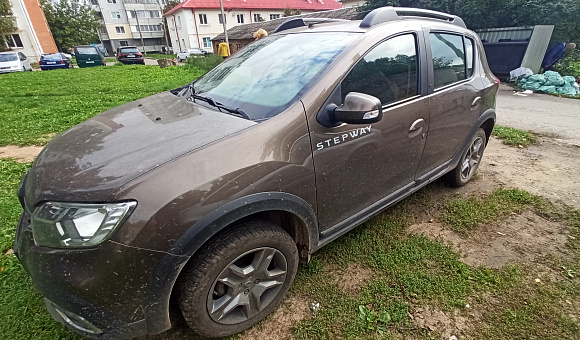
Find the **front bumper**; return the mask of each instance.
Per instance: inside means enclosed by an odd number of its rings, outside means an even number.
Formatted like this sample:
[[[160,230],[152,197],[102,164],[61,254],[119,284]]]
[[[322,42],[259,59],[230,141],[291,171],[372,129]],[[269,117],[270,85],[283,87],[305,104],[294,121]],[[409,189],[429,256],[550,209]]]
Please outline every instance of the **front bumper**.
[[[48,310],[55,319],[74,331],[90,338],[107,339],[126,339],[160,331],[147,326],[146,317],[146,309],[156,304],[147,300],[148,289],[156,268],[165,254],[122,245],[108,240],[95,249],[55,249],[37,246],[34,242],[32,232],[28,226],[28,216],[25,212],[19,221],[14,250],[22,265],[31,277],[33,285],[45,297]]]

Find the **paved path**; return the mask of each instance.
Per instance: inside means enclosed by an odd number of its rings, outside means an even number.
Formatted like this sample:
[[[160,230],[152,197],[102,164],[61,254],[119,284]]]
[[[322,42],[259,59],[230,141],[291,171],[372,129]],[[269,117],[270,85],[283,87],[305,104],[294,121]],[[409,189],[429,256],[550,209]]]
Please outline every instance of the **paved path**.
[[[501,84],[497,99],[497,124],[517,128],[523,130],[531,130],[538,133],[554,133],[558,135],[563,139],[574,144],[580,145],[580,100],[576,99],[563,98],[542,94],[533,94],[525,97],[514,94],[513,89]]]

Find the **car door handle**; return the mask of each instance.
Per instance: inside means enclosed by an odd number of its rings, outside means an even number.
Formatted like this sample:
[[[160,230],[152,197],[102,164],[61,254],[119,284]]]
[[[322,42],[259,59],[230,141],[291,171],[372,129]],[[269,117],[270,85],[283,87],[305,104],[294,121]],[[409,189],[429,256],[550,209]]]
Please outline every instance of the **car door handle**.
[[[481,96],[480,98],[479,96],[475,98],[472,103],[471,106],[474,107],[478,105],[479,105],[479,104],[481,100]]]
[[[409,129],[409,132],[413,132],[423,127],[424,125],[424,119],[417,119],[417,120],[413,122],[413,123]]]

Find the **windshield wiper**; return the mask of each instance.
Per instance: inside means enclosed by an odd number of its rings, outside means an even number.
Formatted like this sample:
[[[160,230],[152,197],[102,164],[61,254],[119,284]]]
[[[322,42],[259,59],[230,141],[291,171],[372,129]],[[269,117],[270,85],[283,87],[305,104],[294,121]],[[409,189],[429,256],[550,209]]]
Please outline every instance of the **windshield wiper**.
[[[251,118],[242,110],[243,109],[230,107],[215,101],[212,98],[204,96],[199,95],[194,92],[193,85],[190,85],[190,89],[191,93],[190,98],[191,98],[203,101],[215,107],[222,113],[224,109],[227,113],[233,113],[245,119],[251,120]]]

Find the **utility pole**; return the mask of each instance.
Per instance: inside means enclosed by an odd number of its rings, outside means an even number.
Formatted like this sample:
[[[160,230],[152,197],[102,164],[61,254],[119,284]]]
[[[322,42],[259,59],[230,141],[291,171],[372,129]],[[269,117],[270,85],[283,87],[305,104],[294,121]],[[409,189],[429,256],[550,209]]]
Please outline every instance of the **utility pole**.
[[[137,24],[138,31],[140,36],[140,38],[142,45],[143,52],[146,56],[147,54],[145,47],[143,37],[140,26],[138,15],[136,10],[133,10],[133,12],[135,16]]]
[[[223,0],[220,0],[221,13],[222,17],[222,21],[225,38],[225,41],[229,49],[229,43],[226,26],[226,18],[224,13]]]

